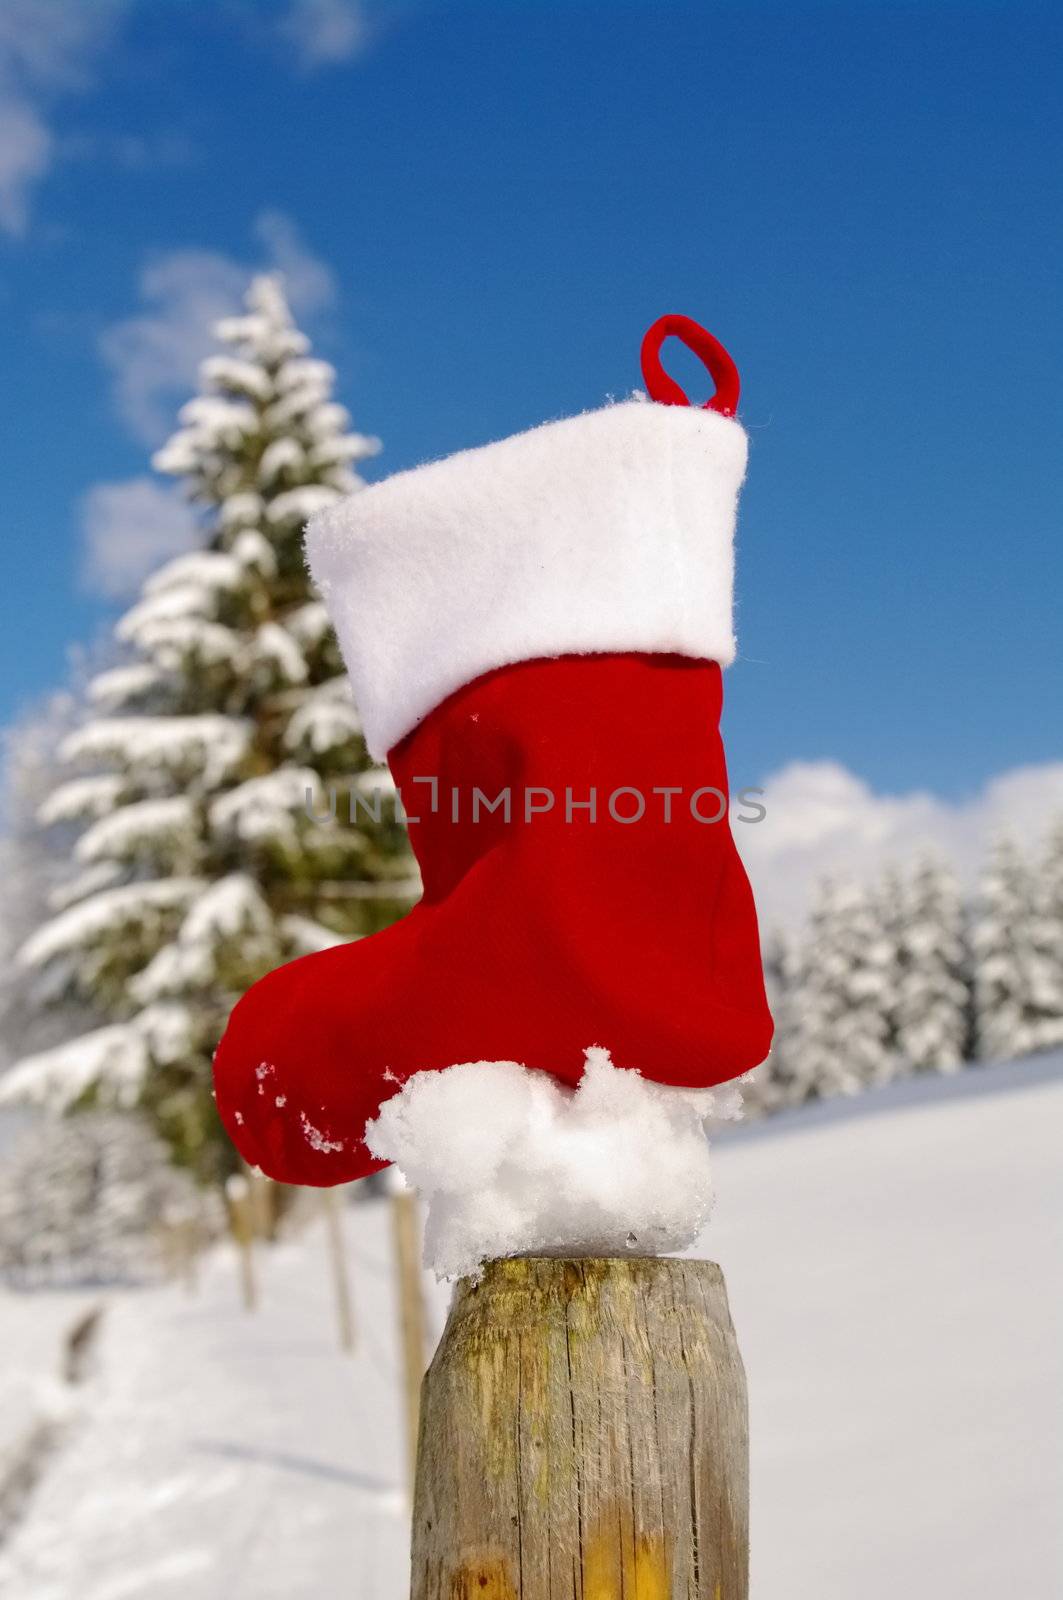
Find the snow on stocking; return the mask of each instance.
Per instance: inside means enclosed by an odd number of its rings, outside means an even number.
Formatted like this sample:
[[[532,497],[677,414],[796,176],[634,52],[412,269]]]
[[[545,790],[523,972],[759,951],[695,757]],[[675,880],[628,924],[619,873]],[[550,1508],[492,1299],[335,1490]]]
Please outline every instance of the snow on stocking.
[[[324,1185],[353,1180],[392,1160],[431,1197],[428,1258],[450,1275],[488,1255],[543,1249],[664,1250],[691,1242],[711,1201],[703,1124],[716,1086],[742,1075],[766,1057],[771,1036],[752,897],[730,833],[720,721],[723,667],[732,661],[733,529],[748,440],[733,416],[738,377],[723,348],[688,319],[664,318],[646,337],[642,365],[654,403],[634,398],[400,474],[312,518],[307,537],[308,560],[336,627],[372,753],[387,758],[404,803],[425,889],[417,908],[384,933],[291,962],[256,984],[235,1009],[215,1061],[218,1108],[244,1157],[281,1181]],[[669,331],[686,338],[707,363],[718,388],[708,407],[696,410],[660,368],[657,351]]]

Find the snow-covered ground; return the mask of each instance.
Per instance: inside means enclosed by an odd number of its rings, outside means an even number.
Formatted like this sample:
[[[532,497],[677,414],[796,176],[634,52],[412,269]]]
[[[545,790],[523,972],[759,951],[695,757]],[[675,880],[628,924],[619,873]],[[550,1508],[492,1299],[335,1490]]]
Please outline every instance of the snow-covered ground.
[[[1063,1590],[1058,1508],[1062,1502],[1063,1296],[1059,1296],[1060,1142],[1063,1058],[902,1084],[854,1102],[803,1110],[721,1140],[716,1157],[718,1212],[698,1251],[722,1261],[751,1384],[754,1600],[1000,1600],[1056,1600]],[[111,1296],[99,1336],[95,1371],[74,1394],[78,1411],[0,1558],[3,1600],[399,1600],[406,1588],[406,1516],[386,1201],[349,1208],[344,1217],[360,1327],[354,1357],[339,1352],[321,1227],[264,1261],[261,1311],[241,1309],[234,1263],[224,1251],[209,1261],[197,1294],[170,1288]],[[55,1300],[43,1295],[20,1303],[25,1317],[53,1318]],[[433,1326],[439,1328],[446,1296],[431,1290]]]
[[[753,1489],[752,1562],[754,1600],[994,1600],[1057,1600],[1063,1593],[1063,1307],[1060,1236],[1063,1207],[1063,1056],[909,1082],[852,1101],[830,1102],[752,1128],[721,1151],[717,1162],[718,1208],[700,1249],[723,1264],[750,1385]]]
[[[96,1293],[74,1290],[40,1295],[0,1294],[0,1566],[4,1539],[31,1496],[37,1479],[46,1470],[75,1415],[77,1392],[68,1381],[80,1364],[77,1357],[78,1341],[71,1348],[70,1334],[86,1328],[100,1299]]]
[[[0,1592],[6,1600],[193,1600],[292,1600],[296,1596],[399,1596],[404,1589],[406,1499],[390,1269],[387,1202],[349,1208],[344,1217],[357,1321],[356,1353],[341,1353],[322,1227],[261,1255],[259,1311],[249,1314],[242,1305],[236,1263],[227,1249],[208,1259],[197,1292],[175,1287],[114,1295],[109,1299],[96,1350],[96,1371],[75,1395],[84,1412],[34,1495],[28,1515],[0,1555]]]

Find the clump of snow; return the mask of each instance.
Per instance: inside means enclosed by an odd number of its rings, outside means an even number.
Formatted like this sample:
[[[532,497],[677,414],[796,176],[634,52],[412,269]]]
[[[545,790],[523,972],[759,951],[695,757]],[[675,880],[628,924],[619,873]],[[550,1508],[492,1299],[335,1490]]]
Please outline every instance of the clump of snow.
[[[261,578],[268,580],[276,576],[277,568],[276,554],[265,535],[258,528],[244,528],[233,539],[230,552],[233,558],[240,566],[248,571],[257,573]]]
[[[328,402],[316,406],[305,419],[306,430],[312,437],[323,439],[332,434],[346,429],[351,420],[346,408],[335,402]],[[378,453],[381,447],[380,441],[374,438],[358,435],[365,447],[363,453],[368,456]]]
[[[201,364],[201,377],[205,384],[222,391],[226,390],[244,394],[253,399],[263,401],[269,398],[272,388],[268,373],[254,362],[240,359],[231,355],[217,355],[208,358]]]
[[[99,1083],[118,1105],[128,1107],[135,1102],[147,1065],[147,1053],[144,1038],[134,1026],[114,1023],[48,1050],[23,1058],[16,1067],[4,1075],[0,1088],[0,1104],[42,1106],[54,1112],[63,1111],[75,1103],[90,1086]]]
[[[98,819],[78,840],[74,848],[74,855],[77,860],[88,863],[117,858],[127,860],[146,847],[159,848],[174,842],[186,843],[192,839],[195,814],[191,801],[185,794],[171,797],[134,802]]]
[[[297,685],[306,681],[309,671],[304,653],[290,632],[276,622],[269,621],[259,627],[254,638],[254,651],[257,659],[270,665],[280,679],[289,684]]]
[[[186,716],[105,718],[85,724],[65,739],[59,753],[64,761],[120,761],[131,771],[155,770],[185,779],[202,775],[207,782],[220,782],[235,772],[249,748],[252,730],[248,721],[213,713]]]
[[[287,305],[277,283],[266,275],[254,279],[248,295],[248,303],[256,308],[251,314],[225,318],[216,325],[215,332],[218,338],[231,345],[247,345],[257,348],[264,359],[275,361],[303,354],[310,347],[306,336],[292,326]]]
[[[165,923],[168,914],[181,909],[203,891],[204,883],[201,879],[172,877],[167,879],[141,881],[103,891],[87,902],[77,904],[44,924],[23,944],[18,953],[18,963],[26,969],[42,965],[58,957],[87,946],[107,935],[128,937],[137,929],[149,924]]]
[[[415,1074],[366,1127],[365,1144],[377,1159],[392,1161],[426,1201],[425,1262],[441,1279],[475,1273],[486,1258],[518,1254],[649,1255],[685,1248],[699,1235],[712,1207],[712,1190],[706,1122],[721,1111],[714,1093],[664,1086],[613,1065],[607,1049],[588,1048],[583,1077],[574,1091],[547,1074],[512,1062],[475,1062]]]
[[[256,778],[252,778],[219,796],[210,807],[210,825],[219,832],[248,841],[293,840],[297,837],[296,823],[300,817],[305,817],[309,803],[319,803],[320,778],[311,768],[282,767]]]
[[[45,904],[54,912],[59,912],[100,891],[117,885],[124,875],[123,863],[115,861],[100,861],[69,879],[65,879],[48,891]]]
[[[146,624],[137,632],[136,643],[141,649],[150,653],[161,668],[168,672],[178,673],[183,670],[195,670],[194,663],[206,667],[223,664],[236,668],[238,657],[238,640],[229,628],[201,618],[188,617],[157,621]]]
[[[278,525],[287,521],[305,523],[313,516],[334,504],[338,497],[337,489],[323,484],[307,484],[276,495],[271,501],[267,509],[267,516],[271,525]]]
[[[48,826],[58,823],[102,816],[120,802],[126,781],[119,774],[101,774],[72,779],[62,784],[51,793],[39,808],[38,819],[43,825]]]
[[[282,933],[292,948],[293,955],[316,953],[351,941],[346,937],[335,932],[311,918],[294,914],[279,918],[279,925]]]
[[[317,647],[330,631],[331,625],[327,610],[320,601],[310,601],[287,615],[285,622],[286,629],[305,647],[310,648]]]
[[[235,935],[246,929],[267,929],[273,924],[269,908],[258,886],[248,874],[233,873],[213,884],[197,897],[182,926],[181,937],[192,943],[210,940],[221,935]]]
[[[168,999],[146,1005],[135,1020],[136,1029],[145,1039],[153,1062],[164,1065],[186,1062],[196,1047],[198,1019],[194,1011],[180,1001]]]
[[[326,681],[308,694],[304,702],[292,714],[285,735],[285,745],[292,751],[303,751],[312,756],[318,756],[348,745],[361,734],[361,724],[346,677],[337,677]]]
[[[270,909],[259,887],[249,875],[235,872],[213,883],[194,899],[173,940],[161,947],[148,964],[130,983],[130,994],[142,1005],[210,988],[224,951],[238,946],[242,955],[253,962],[258,958],[267,969],[279,957]]]
[[[115,630],[116,637],[123,642],[138,642],[145,628],[176,619],[199,619],[210,604],[210,594],[202,585],[184,578],[150,593],[136,604],[119,620]]]
[[[186,553],[173,559],[151,576],[144,584],[144,594],[154,595],[173,587],[196,587],[202,592],[210,590],[237,590],[242,582],[242,572],[238,562],[231,553],[207,550]]]
[[[379,453],[382,447],[380,439],[359,434],[348,433],[324,439],[311,450],[310,461],[315,466],[344,465],[371,457]]]
[[[212,395],[201,395],[188,402],[178,414],[183,427],[153,456],[152,463],[157,471],[178,476],[194,473],[206,452],[219,446],[238,451],[246,438],[254,435],[258,425],[258,417],[255,408],[244,400],[232,400]]]
[[[320,1153],[340,1153],[344,1148],[343,1141],[332,1141],[320,1130],[313,1125],[305,1112],[300,1112],[300,1123],[307,1142],[312,1149]],[[282,1106],[285,1102],[286,1097],[277,1097],[275,1103]]]
[[[289,436],[281,436],[270,443],[263,452],[258,469],[258,480],[265,484],[271,484],[287,470],[300,471],[305,464],[305,454],[300,442]]]
[[[87,690],[89,700],[94,704],[111,705],[122,705],[149,695],[160,687],[165,680],[157,667],[147,661],[117,667],[98,674],[89,684]]]
[[[266,408],[263,419],[270,429],[280,432],[304,422],[308,415],[312,415],[322,402],[323,392],[318,384],[300,384]]]
[[[327,396],[336,381],[336,372],[330,364],[320,359],[307,357],[287,360],[277,374],[276,387],[281,393],[288,393],[302,386],[312,387]]]
[[[227,530],[238,530],[244,528],[256,529],[263,515],[264,507],[261,496],[249,491],[230,494],[220,506],[220,519],[223,528]]]

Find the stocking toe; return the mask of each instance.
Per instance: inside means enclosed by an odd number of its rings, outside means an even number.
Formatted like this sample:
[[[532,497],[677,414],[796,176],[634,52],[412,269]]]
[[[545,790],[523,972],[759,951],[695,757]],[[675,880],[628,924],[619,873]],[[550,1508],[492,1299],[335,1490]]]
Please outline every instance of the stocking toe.
[[[215,1058],[214,1071],[217,1106],[224,1125],[244,1160],[279,1182],[325,1187],[363,1177],[385,1165],[369,1155],[362,1140],[365,1124],[388,1093],[384,1078],[360,1068],[354,1057],[351,1025],[330,997],[336,959],[327,963],[328,973],[319,970],[326,957],[351,956],[354,948],[343,947],[282,966],[259,982],[235,1008]],[[318,999],[308,1000],[308,986]]]

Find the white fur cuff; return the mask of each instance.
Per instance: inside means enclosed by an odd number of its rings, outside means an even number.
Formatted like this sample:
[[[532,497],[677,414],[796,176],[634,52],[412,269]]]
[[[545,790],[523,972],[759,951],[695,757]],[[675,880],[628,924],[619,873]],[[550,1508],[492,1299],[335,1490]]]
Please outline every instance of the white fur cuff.
[[[569,654],[617,652],[673,652],[729,665],[735,653],[732,618],[733,540],[737,496],[745,471],[748,439],[738,423],[712,411],[633,400],[554,423],[393,476],[316,515],[309,524],[306,545],[309,565],[336,628],[371,752],[378,760],[450,693],[491,669],[518,661]]]
[[[425,1263],[442,1279],[476,1273],[484,1260],[503,1255],[547,1254],[579,1256],[648,1255],[684,1248],[694,1242],[707,1220],[713,1203],[706,1122],[740,1115],[740,1093],[732,1084],[710,1092],[663,1086],[612,1064],[605,1049],[587,1049],[584,1076],[575,1092],[545,1073],[510,1062],[476,1062],[415,1074],[366,1127],[365,1144],[376,1158],[393,1161],[426,1202]]]

